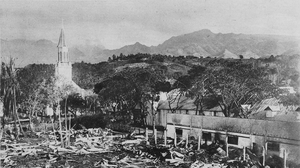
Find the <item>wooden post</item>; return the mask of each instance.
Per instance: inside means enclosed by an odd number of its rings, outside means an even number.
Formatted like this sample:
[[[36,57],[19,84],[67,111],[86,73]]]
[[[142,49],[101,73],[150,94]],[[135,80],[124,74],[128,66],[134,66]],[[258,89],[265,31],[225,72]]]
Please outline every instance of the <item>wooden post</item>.
[[[226,132],[225,144],[226,146],[226,154],[227,158],[229,156],[229,152],[228,149],[229,151],[228,144],[228,134],[226,130]]]
[[[283,167],[286,168],[287,166],[287,156],[286,149],[284,149],[284,154],[283,152],[284,156],[284,163]]]
[[[247,147],[243,146],[243,159],[245,162],[246,158],[246,148]]]
[[[188,144],[189,140],[188,134],[187,133],[186,140],[185,148],[188,148]]]
[[[174,133],[174,145],[176,148],[177,144],[177,139],[176,130]]]
[[[201,148],[201,143],[203,131],[202,133],[202,128],[201,126],[200,135],[198,137],[198,150],[202,149]]]
[[[65,100],[65,113],[64,117],[65,121],[65,128],[66,134],[68,129],[67,126],[68,128],[67,122],[68,118],[67,117],[67,97]]]
[[[69,116],[69,131],[71,128],[71,113]]]
[[[51,121],[52,125],[53,133],[55,133],[55,129],[53,120],[55,120],[50,116]],[[56,140],[56,139],[55,138],[55,140]]]
[[[262,165],[265,166],[265,156],[266,158],[265,153],[265,147],[263,147],[263,155],[262,153],[263,157],[263,161]]]
[[[147,126],[145,132],[146,136],[145,134],[146,140],[148,143],[148,130]]]
[[[69,116],[69,127],[67,139],[68,140],[67,144],[68,142],[68,147],[72,144],[70,143],[71,131],[71,113]]]
[[[266,156],[268,152],[267,148],[268,150],[268,142],[266,142],[265,145],[265,154]]]
[[[62,125],[61,121],[62,123],[61,119],[61,115],[59,105],[58,105],[57,109],[58,107],[59,116],[59,120],[60,132],[61,146],[62,147],[64,147],[63,139],[62,132]]]
[[[201,135],[199,135],[198,138],[198,145],[197,150],[199,151],[201,148]]]
[[[215,143],[215,136],[216,134],[212,132],[211,133],[212,143]]]
[[[44,133],[46,133],[46,127],[47,129],[46,124],[44,121],[43,125],[44,123]]]
[[[154,135],[155,145],[157,145],[157,131],[155,127],[154,131]]]
[[[252,136],[252,132],[250,135],[250,143],[249,141],[250,145],[249,143],[250,150],[253,149],[253,145]]]
[[[164,145],[167,145],[167,131],[168,130],[164,129]]]

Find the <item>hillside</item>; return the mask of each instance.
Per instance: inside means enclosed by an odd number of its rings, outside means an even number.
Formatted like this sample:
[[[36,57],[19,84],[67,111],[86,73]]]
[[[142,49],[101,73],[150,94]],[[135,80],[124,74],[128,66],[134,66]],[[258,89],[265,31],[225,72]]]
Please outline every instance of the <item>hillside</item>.
[[[256,35],[234,34],[233,33],[227,34],[218,33],[218,34],[213,33],[209,30],[201,30],[199,31],[179,36],[173,37],[161,44],[157,46],[157,52],[164,54],[171,55],[182,55],[207,56],[217,56],[224,55],[224,51],[232,53],[235,55],[240,55],[247,54],[248,59],[251,57],[256,58],[257,56],[262,57],[266,57],[272,55],[280,55],[290,50],[292,51],[297,50],[299,44],[297,39],[289,37],[283,36],[276,36]]]
[[[119,49],[110,50],[106,49],[102,46],[85,45],[69,46],[70,57],[72,62],[82,62],[80,61],[95,63],[106,60],[113,55],[119,55],[122,53],[125,55],[141,53],[158,54],[178,56],[182,55],[185,56],[187,55],[199,57],[204,57],[237,58],[241,55],[245,58],[255,58],[268,57],[271,55],[290,55],[299,54],[299,39],[293,37],[270,35],[257,35],[235,34],[231,33],[227,34],[218,33],[214,33],[209,30],[206,29],[187,34],[172,37],[161,44],[149,47],[138,42],[134,44],[125,46]],[[36,41],[20,39],[16,40],[1,40],[2,52],[2,57],[7,57],[11,56],[17,58],[17,66],[24,66],[31,63],[55,63],[57,58],[57,52],[56,43],[45,39]]]

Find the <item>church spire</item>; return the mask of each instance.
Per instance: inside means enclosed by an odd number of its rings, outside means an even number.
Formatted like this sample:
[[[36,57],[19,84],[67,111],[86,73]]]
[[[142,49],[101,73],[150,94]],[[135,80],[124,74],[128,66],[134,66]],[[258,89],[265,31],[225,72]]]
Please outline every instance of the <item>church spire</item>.
[[[62,21],[62,26],[60,36],[59,38],[59,42],[57,47],[66,47],[65,38],[64,32],[63,19]]]
[[[58,76],[62,76],[68,80],[72,80],[72,65],[69,58],[68,47],[66,46],[65,39],[63,23],[62,21],[62,26],[61,31],[57,48],[58,50],[58,58],[56,68],[56,75]]]

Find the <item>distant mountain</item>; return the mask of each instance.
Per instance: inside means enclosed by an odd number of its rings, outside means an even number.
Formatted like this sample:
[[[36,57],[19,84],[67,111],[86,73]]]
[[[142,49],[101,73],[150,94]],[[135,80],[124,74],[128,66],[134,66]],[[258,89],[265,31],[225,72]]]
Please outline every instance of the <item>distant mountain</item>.
[[[191,33],[170,38],[160,45],[157,46],[157,52],[164,54],[177,55],[181,55],[208,56],[224,56],[224,51],[226,56],[230,52],[233,57],[237,56],[242,55],[246,58],[254,57],[253,58],[270,56],[271,55],[279,55],[284,53],[288,51],[292,51],[296,50],[299,46],[299,39],[285,36],[258,35],[232,34],[234,33],[224,34],[220,33],[216,34],[211,32],[210,30],[205,29]]]
[[[108,50],[110,51],[103,54],[109,56],[113,54],[118,55],[122,53],[126,55],[128,54],[145,53],[169,55],[179,56],[182,55],[202,56],[205,57],[209,56],[212,57],[233,58],[237,59],[241,55],[245,58],[252,58],[269,57],[270,55],[293,54],[300,54],[299,49],[300,39],[295,37],[272,35],[257,35],[235,34],[231,33],[225,34],[220,33],[216,34],[207,29],[202,30],[191,33],[178,36],[172,37],[161,44],[157,46],[152,47],[148,47],[139,43],[137,43],[114,50]]]
[[[2,58],[5,59],[9,59],[9,57],[17,58],[16,59],[16,66],[23,66],[32,63],[46,63],[44,62],[54,63],[57,58],[57,50],[55,50],[56,46],[54,43],[48,40],[41,40],[35,41],[19,39],[15,39],[17,40],[11,40],[9,41],[5,40],[1,40],[1,50]]]
[[[138,42],[135,42],[137,43],[131,45],[127,45],[119,49],[109,50],[107,49],[102,51],[99,55],[102,55],[103,58],[107,58],[104,60],[105,61],[110,57],[113,55],[120,55],[122,53],[124,55],[134,54],[141,53],[153,53],[150,47],[149,47]],[[99,61],[103,61],[103,60],[99,60]]]
[[[89,44],[73,46],[69,48],[70,56],[72,62],[81,62],[81,61],[94,63],[102,61],[105,61],[114,54],[119,56],[122,52],[124,55],[140,53],[160,54],[177,56],[182,55],[202,56],[205,57],[239,58],[241,54],[245,58],[254,58],[267,57],[271,55],[284,55],[300,54],[299,48],[299,38],[286,36],[270,35],[257,35],[235,34],[231,33],[227,34],[218,33],[214,33],[209,30],[206,29],[187,34],[172,37],[161,44],[149,47],[138,42],[134,44],[125,46],[119,49],[110,50],[106,49],[102,46],[97,46]],[[17,65],[22,66],[32,63],[55,63],[57,58],[57,51],[56,44],[48,40],[41,40],[35,41],[18,39],[16,40],[1,40],[2,50],[2,56],[6,57],[10,56],[17,57]]]
[[[222,58],[227,59],[233,58],[234,59],[239,59],[240,57],[232,53],[226,49],[223,53],[222,56]]]

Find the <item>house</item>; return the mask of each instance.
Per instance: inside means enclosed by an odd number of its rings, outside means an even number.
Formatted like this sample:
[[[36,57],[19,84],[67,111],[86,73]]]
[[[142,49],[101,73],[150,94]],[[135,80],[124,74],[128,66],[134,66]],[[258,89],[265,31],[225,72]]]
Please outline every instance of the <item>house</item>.
[[[200,107],[197,107],[195,103],[195,99],[187,97],[184,93],[180,95],[179,91],[175,91],[173,90],[167,95],[167,99],[160,101],[158,108],[160,111],[168,113],[185,114],[197,115],[214,116],[224,116],[222,109],[218,105],[214,107],[208,107],[207,105],[203,105],[202,110],[202,114],[200,114]]]
[[[204,116],[212,116],[225,117],[224,112],[223,114],[222,110],[220,106],[215,106],[215,107],[208,109],[204,109]]]
[[[280,87],[278,88],[286,92],[287,93],[291,94],[295,94],[296,92],[294,88],[289,86],[284,86],[286,87]]]
[[[289,121],[285,119],[283,118],[288,118],[290,117],[287,116],[291,116],[293,112],[295,117],[296,118],[290,118],[290,121],[297,121],[297,110],[299,110],[299,107],[297,106],[285,106],[280,103],[280,100],[279,100],[275,98],[269,98],[271,99],[266,99],[253,105],[250,109],[251,113],[249,116],[249,118],[266,120],[277,120],[281,121],[281,120],[285,121]]]

